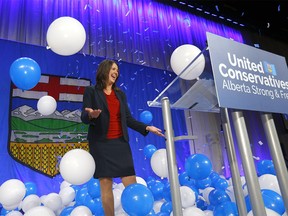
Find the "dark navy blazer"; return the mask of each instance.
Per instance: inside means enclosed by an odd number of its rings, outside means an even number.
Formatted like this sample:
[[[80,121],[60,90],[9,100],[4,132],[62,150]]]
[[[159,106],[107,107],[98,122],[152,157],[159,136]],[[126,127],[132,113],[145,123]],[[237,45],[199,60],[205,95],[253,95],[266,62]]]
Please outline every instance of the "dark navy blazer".
[[[107,138],[106,137],[110,120],[110,116],[106,99],[104,93],[102,89],[98,89],[97,86],[89,86],[85,88],[83,99],[83,104],[81,116],[82,123],[89,124],[88,135],[87,137],[90,144],[95,142],[100,139],[102,140]],[[132,117],[131,113],[128,107],[126,96],[124,92],[120,90],[115,90],[116,97],[119,99],[120,104],[121,122],[123,137],[128,143],[129,140],[128,127],[140,133],[145,136],[149,133],[146,130],[147,125],[139,121]],[[94,118],[90,120],[88,114],[85,110],[85,108],[100,109],[102,110],[98,118]]]

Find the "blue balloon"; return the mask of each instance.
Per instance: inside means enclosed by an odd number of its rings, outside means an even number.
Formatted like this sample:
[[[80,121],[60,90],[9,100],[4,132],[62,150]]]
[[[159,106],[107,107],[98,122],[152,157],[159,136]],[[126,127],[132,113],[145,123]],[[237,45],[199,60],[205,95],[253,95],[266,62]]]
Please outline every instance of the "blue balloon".
[[[172,199],[170,187],[170,184],[168,183],[164,185],[163,192],[163,197],[165,200],[166,201],[171,201]]]
[[[203,179],[197,180],[196,181],[196,187],[200,189],[204,189],[211,186],[212,181],[211,180],[209,176],[208,177]]]
[[[84,187],[79,190],[77,192],[75,196],[75,201],[77,205],[82,205],[86,202],[85,201],[86,196],[90,196],[89,195],[87,187]]]
[[[25,197],[32,194],[37,194],[37,187],[35,183],[33,182],[26,182],[24,183],[26,190],[26,192]]]
[[[224,190],[214,189],[209,193],[208,198],[210,202],[210,204],[216,206],[221,204],[222,203],[229,201],[231,201],[230,197],[229,196]]]
[[[272,190],[266,189],[262,189],[261,192],[263,199],[264,204],[266,208],[268,208],[280,214],[281,215],[283,215],[285,211],[285,207],[283,199],[278,193]]]
[[[205,198],[198,198],[196,201],[196,207],[204,211],[205,210],[207,210],[208,204],[204,199]]]
[[[215,207],[213,211],[213,215],[216,216],[237,216],[239,215],[236,203],[229,201],[222,203],[216,206]]]
[[[66,207],[61,211],[60,216],[70,216],[71,213],[75,207],[73,206],[70,206]]]
[[[133,216],[146,216],[153,208],[154,200],[152,192],[145,186],[143,184],[135,183],[126,187],[123,191],[121,196],[121,200],[122,206],[124,210],[128,215]]]
[[[145,146],[144,149],[144,156],[149,159],[151,159],[151,158],[153,154],[157,149],[154,145],[150,144],[149,144]]]
[[[146,124],[152,123],[151,122],[153,118],[153,116],[151,112],[146,110],[144,111],[140,114],[140,121]]]
[[[181,186],[187,186],[191,185],[195,186],[196,182],[196,181],[188,176],[187,172],[183,171],[185,172],[180,173],[178,177],[179,178],[179,182]]]
[[[185,169],[189,177],[193,178],[191,179],[200,180],[206,178],[209,176],[212,170],[212,164],[208,157],[203,154],[191,154],[187,159],[185,163]]]
[[[158,181],[156,181],[152,184],[148,185],[147,183],[147,187],[149,188],[153,195],[155,201],[163,199],[163,192],[164,184],[160,181],[156,180]]]
[[[99,179],[91,178],[87,183],[87,188],[89,195],[93,198],[97,198],[101,196],[101,192]]]
[[[25,57],[23,57],[16,60],[11,64],[10,69],[10,77],[15,86],[22,90],[27,90],[31,89],[36,86],[39,81],[41,77],[41,70],[38,64],[35,60]]]
[[[93,215],[97,215],[98,216],[102,215],[104,216],[104,212],[101,199],[102,198],[98,197],[94,199],[90,196],[88,194],[85,198],[84,205],[90,209],[93,214]]]
[[[160,210],[162,213],[167,213],[169,216],[173,210],[172,202],[170,201],[168,202],[164,202],[161,207]]]
[[[256,165],[257,171],[259,176],[266,174],[269,174],[276,175],[276,174],[273,162],[272,160],[263,160],[259,161]]]
[[[213,187],[217,189],[226,190],[228,188],[229,184],[227,180],[220,177],[220,178],[215,181],[214,181],[212,185],[215,186]]]

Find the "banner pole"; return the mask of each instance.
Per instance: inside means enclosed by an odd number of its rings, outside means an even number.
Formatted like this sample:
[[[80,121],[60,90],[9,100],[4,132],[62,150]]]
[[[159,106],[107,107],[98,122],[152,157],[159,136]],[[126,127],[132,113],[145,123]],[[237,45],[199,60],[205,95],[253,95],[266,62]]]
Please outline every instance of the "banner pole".
[[[250,146],[250,143],[245,122],[244,117],[242,112],[233,110],[231,114],[232,114],[233,121],[238,143],[238,145],[240,152],[244,170],[246,182],[250,198],[250,201],[252,209],[254,215],[265,216],[267,215],[261,193],[260,186],[257,175],[252,153]]]
[[[242,186],[238,164],[234,146],[233,137],[232,139],[231,124],[229,118],[229,113],[227,108],[221,108],[221,119],[223,128],[223,132],[224,132],[228,158],[230,166],[230,168],[232,176],[233,189],[235,193],[235,197],[239,214],[240,215],[246,215],[247,211],[245,202],[244,197]]]
[[[286,213],[288,213],[288,186],[287,182],[288,178],[288,174],[280,144],[277,133],[272,115],[267,113],[261,113],[261,118],[262,122],[265,132],[269,147],[270,153],[271,154],[276,173],[279,185],[284,202],[286,210]]]
[[[167,161],[168,164],[169,178],[171,193],[172,202],[173,210],[173,215],[182,216],[182,208],[180,192],[180,186],[178,176],[178,169],[176,161],[175,153],[174,140],[174,132],[172,126],[172,120],[169,100],[166,96],[161,99],[162,107],[162,113],[164,122],[164,126],[166,139]]]

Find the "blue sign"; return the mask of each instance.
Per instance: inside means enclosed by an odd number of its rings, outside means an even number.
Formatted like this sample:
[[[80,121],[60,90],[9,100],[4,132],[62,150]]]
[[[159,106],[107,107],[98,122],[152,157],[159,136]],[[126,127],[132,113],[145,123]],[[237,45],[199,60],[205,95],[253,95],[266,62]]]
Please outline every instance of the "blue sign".
[[[277,113],[288,113],[288,71],[286,61],[284,57],[256,48],[207,32],[207,37],[214,79],[218,101],[220,107],[268,112]]]

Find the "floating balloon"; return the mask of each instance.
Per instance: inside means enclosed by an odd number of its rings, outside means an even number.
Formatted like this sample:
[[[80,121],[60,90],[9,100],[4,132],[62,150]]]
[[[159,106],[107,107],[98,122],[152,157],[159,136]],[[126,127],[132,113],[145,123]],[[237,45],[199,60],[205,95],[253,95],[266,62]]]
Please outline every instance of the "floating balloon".
[[[41,70],[37,62],[34,60],[30,58],[26,57],[23,57],[16,60],[11,64],[10,69],[10,77],[12,81],[16,87],[22,90],[27,90],[31,89],[36,86],[39,81],[41,77]]]
[[[75,54],[76,53],[80,51],[84,45],[86,40],[86,33],[84,28],[80,22],[72,17],[65,16],[57,19],[52,22],[49,27],[47,33],[46,37],[49,48],[54,52],[60,55],[66,56]]]
[[[146,158],[151,159],[152,156],[157,149],[154,145],[150,144],[149,144],[145,146],[144,149],[144,154]]]
[[[39,113],[45,116],[50,115],[55,112],[57,105],[56,100],[51,96],[45,95],[47,96],[43,96],[38,100],[37,104],[37,108],[39,112]]]
[[[146,124],[152,123],[151,122],[153,118],[153,116],[151,112],[146,110],[144,111],[140,114],[140,121]]]
[[[75,185],[80,185],[86,183],[93,177],[95,170],[95,162],[92,156],[88,151],[81,149],[73,149],[65,153],[60,162],[60,173],[65,181]]]
[[[180,75],[180,78],[187,80],[191,80],[195,79],[201,75],[204,70],[205,66],[205,58],[203,54],[200,54],[201,50],[197,47],[193,45],[189,44],[185,44],[176,48],[173,52],[170,59],[170,62],[172,70],[178,75]],[[181,72],[193,61],[194,61],[183,73]],[[197,57],[195,61],[193,60]]]
[[[169,173],[168,172],[168,167],[167,156],[166,149],[157,149],[159,150],[155,151],[151,158],[150,165],[151,163],[151,167],[155,174],[160,177],[168,177]]]

